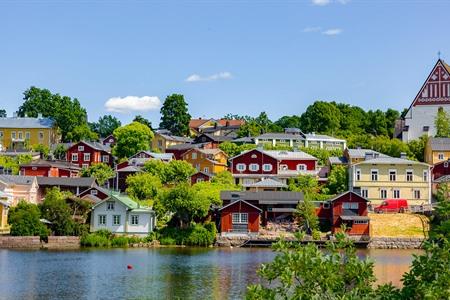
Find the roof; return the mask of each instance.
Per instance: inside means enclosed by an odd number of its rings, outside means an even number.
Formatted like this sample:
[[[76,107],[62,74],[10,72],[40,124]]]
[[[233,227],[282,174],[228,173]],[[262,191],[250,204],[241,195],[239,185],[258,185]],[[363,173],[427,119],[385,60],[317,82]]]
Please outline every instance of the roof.
[[[26,129],[43,128],[51,128],[54,126],[54,122],[52,119],[48,118],[39,118],[17,117],[7,117],[5,118],[0,118],[0,128],[22,128]]]
[[[217,121],[218,124],[222,126],[235,126],[239,127],[245,124],[245,120],[237,119],[221,119]]]
[[[265,188],[263,187],[270,188],[287,188],[287,185],[277,180],[270,178],[265,178],[255,183],[250,184],[246,185],[244,184],[245,187],[258,187]]]
[[[446,183],[450,182],[450,175],[444,175],[440,177],[433,180],[433,182],[438,183]]]
[[[202,174],[206,176],[211,178],[212,176],[213,178],[213,175],[209,173],[207,173],[203,171],[198,171],[192,175],[190,176],[192,177],[198,174]]]
[[[205,123],[210,121],[213,119],[204,119],[198,118],[200,119],[191,119],[189,122],[189,127],[192,128],[197,128],[204,124]]]
[[[187,137],[178,136],[162,133],[155,133],[157,134],[164,138],[164,139],[172,141],[179,142],[187,143],[192,141],[192,139]]]
[[[183,144],[173,145],[166,148],[166,150],[187,150],[195,148],[199,148],[206,143],[202,143],[194,144],[190,143],[187,143]]]
[[[146,207],[142,207],[136,202],[132,200],[129,196],[115,192],[111,192],[109,197],[99,202],[93,206],[93,208],[107,201],[115,200],[120,202],[130,210],[134,212],[152,212],[154,211],[150,208]]]
[[[377,157],[389,157],[389,156],[376,151],[371,149],[366,149],[358,148],[356,149],[347,149],[347,151],[350,157],[359,158],[365,158],[366,154],[375,154],[379,156]]]
[[[242,199],[238,199],[238,200],[233,201],[226,205],[220,208],[219,211],[220,211],[226,208],[234,205],[240,202],[242,202],[248,205],[249,206],[250,206],[261,212],[263,211],[259,208],[253,205]]]
[[[232,141],[235,143],[252,143],[254,142],[254,138],[252,137],[243,137],[235,139]]]
[[[38,185],[55,186],[69,186],[78,187],[76,186],[92,187],[96,185],[95,180],[95,178],[91,177],[36,177],[37,179]]]
[[[279,191],[256,191],[258,192],[250,191],[221,191],[220,196],[222,200],[227,200],[231,201],[235,200],[240,199],[247,201],[257,201],[261,204],[275,204],[282,203],[291,204],[295,204],[303,200],[304,196],[303,192]]]
[[[347,164],[348,162],[346,158],[347,157],[341,157],[331,156],[333,157],[329,157],[329,163],[333,165],[334,164]]]
[[[11,205],[5,201],[0,200],[0,204],[6,207],[9,207]]]
[[[363,216],[353,215],[351,216],[341,215],[340,218],[345,221],[349,220],[353,221],[357,220],[358,221],[368,221],[371,219],[367,216]]]
[[[345,140],[344,139],[340,139],[326,135],[311,133],[307,133],[309,134],[305,134],[306,139],[309,140],[327,140],[334,141],[345,142]]]
[[[298,140],[304,140],[304,138],[302,135],[298,134],[280,133],[265,133],[261,135],[254,138],[257,139],[273,139]]]
[[[372,159],[366,160],[355,164],[353,165],[370,164],[417,164],[429,166],[428,164],[417,161],[393,157],[385,156],[387,157],[370,158]]]
[[[40,153],[38,152],[33,152],[25,150],[26,151],[15,150],[17,151],[10,151],[6,150],[8,151],[0,151],[0,156],[9,156],[14,157],[20,155],[30,155],[34,158],[36,157],[40,157]]]
[[[81,168],[77,165],[67,161],[55,160],[53,161],[40,159],[29,163],[19,165],[22,167],[46,166],[48,167],[67,168],[80,170]]]
[[[143,152],[152,157],[155,159],[165,160],[169,160],[173,159],[173,154],[171,153],[160,153],[148,151],[140,151],[137,153]],[[138,158],[134,158],[132,159],[136,159]]]
[[[235,138],[232,136],[225,136],[221,135],[221,136],[209,134],[207,133],[203,133],[198,136],[197,136],[195,140],[199,140],[202,136],[205,136],[213,141],[217,142],[230,141],[231,141]]]
[[[271,156],[280,160],[289,159],[296,160],[300,159],[305,160],[317,160],[317,158],[313,156],[302,151],[289,151],[263,150],[263,153],[267,154]]]
[[[79,143],[83,143],[88,146],[96,150],[108,152],[111,152],[111,147],[107,145],[105,145],[99,142],[95,141],[81,141],[78,143],[76,143],[71,146],[78,146]]]
[[[327,200],[327,201],[332,202],[337,200],[343,196],[350,193],[351,195],[355,195],[355,196],[365,200],[366,202],[370,202],[367,198],[363,197],[360,195],[352,191],[347,191],[342,193],[341,193],[332,198]]]
[[[429,137],[429,144],[431,148],[431,150],[438,151],[450,151],[450,138],[435,138],[431,137],[430,139]]]
[[[132,165],[131,166],[127,166],[123,168],[115,170],[118,172],[140,172],[141,170],[140,168]]]
[[[9,175],[0,175],[0,181],[5,183],[6,184],[11,185],[15,184],[16,185],[32,185],[36,177],[32,176]]]

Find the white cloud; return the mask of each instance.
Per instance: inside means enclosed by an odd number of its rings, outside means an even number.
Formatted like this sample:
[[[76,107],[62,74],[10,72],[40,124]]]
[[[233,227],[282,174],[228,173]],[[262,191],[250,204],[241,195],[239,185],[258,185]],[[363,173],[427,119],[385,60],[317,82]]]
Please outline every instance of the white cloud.
[[[197,74],[193,74],[188,77],[187,77],[185,81],[190,82],[208,81],[212,81],[224,79],[230,79],[232,78],[232,74],[229,72],[221,72],[219,73],[213,74],[209,76],[201,76]]]
[[[329,30],[322,31],[322,34],[330,36],[333,36],[338,35],[342,33],[342,29],[338,28],[333,28],[331,29],[327,29]]]
[[[140,97],[134,96],[127,96],[125,97],[114,97],[107,100],[104,105],[107,111],[111,112],[126,113],[136,111],[145,111],[156,110],[161,106],[161,102],[159,98],[155,96],[144,96]]]
[[[323,6],[327,5],[331,3],[331,0],[312,0],[312,4],[315,5],[319,6]]]
[[[321,30],[321,27],[307,27],[303,29],[303,32],[307,33],[312,32],[317,32]]]

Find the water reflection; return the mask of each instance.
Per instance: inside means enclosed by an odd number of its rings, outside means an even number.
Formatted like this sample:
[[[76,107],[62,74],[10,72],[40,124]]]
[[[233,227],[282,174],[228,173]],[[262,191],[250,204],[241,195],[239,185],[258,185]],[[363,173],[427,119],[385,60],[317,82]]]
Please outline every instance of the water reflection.
[[[163,248],[159,249],[120,249],[53,252],[49,251],[22,251],[0,250],[0,299],[164,299],[242,299],[248,284],[258,282],[256,271],[260,264],[272,260],[275,254],[269,249],[249,249],[235,248],[231,249],[177,248]],[[419,251],[401,250],[362,250],[357,253],[361,258],[369,257],[375,260],[375,273],[380,283],[391,282],[399,286],[402,274],[408,270],[411,260],[411,254]],[[133,265],[133,270],[127,270],[126,265]]]

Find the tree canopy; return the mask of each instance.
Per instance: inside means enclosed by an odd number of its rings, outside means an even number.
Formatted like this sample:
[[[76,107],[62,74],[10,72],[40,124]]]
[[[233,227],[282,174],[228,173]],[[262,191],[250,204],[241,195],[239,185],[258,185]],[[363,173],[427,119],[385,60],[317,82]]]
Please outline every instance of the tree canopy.
[[[169,130],[172,134],[180,136],[184,136],[189,135],[189,124],[191,117],[188,111],[188,105],[185,100],[183,95],[177,94],[171,94],[173,95],[167,96],[162,107],[160,111],[161,117],[160,128]]]
[[[140,115],[136,115],[134,119],[133,118],[133,122],[138,122],[149,127],[151,129],[153,129],[152,126],[151,122],[147,119]]]
[[[83,168],[81,171],[81,176],[84,177],[94,177],[99,185],[102,186],[110,179],[115,177],[115,173],[113,169],[108,165],[104,163],[95,163],[97,164],[93,164],[87,168]]]
[[[129,157],[133,155],[142,150],[149,150],[150,148],[151,140],[153,139],[154,135],[149,127],[138,122],[133,122],[129,124],[118,128],[114,130],[114,135],[116,139],[116,143],[113,149],[113,152],[119,159]]]
[[[99,137],[103,137],[104,138],[112,134],[113,134],[114,130],[120,127],[122,125],[121,124],[120,120],[113,116],[109,115],[105,115],[101,117],[100,117],[98,121],[99,122],[94,122],[89,124],[92,131],[96,133]]]

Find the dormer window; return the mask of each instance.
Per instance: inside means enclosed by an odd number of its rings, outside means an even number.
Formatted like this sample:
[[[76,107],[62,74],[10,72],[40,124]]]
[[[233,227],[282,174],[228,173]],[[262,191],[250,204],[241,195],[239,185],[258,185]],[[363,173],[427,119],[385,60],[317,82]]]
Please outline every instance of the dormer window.
[[[78,146],[78,151],[84,151],[84,146]]]

